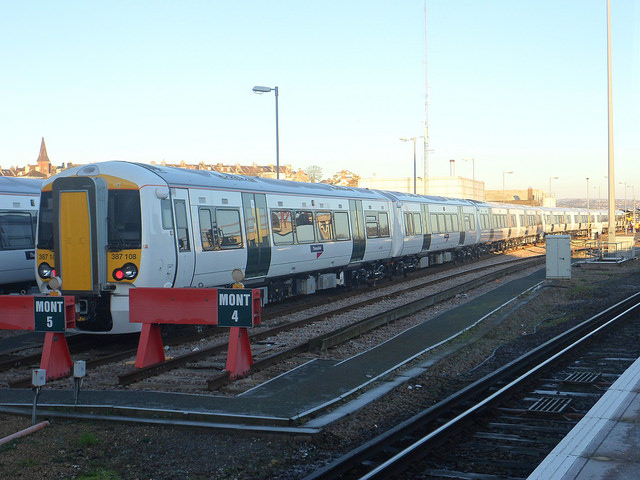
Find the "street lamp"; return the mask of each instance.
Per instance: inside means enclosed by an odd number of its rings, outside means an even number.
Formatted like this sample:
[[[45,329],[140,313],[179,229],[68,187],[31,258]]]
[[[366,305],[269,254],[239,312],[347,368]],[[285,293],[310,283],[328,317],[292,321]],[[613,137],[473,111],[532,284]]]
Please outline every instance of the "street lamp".
[[[513,174],[515,172],[511,171],[503,171],[503,195],[504,197],[505,185],[505,175],[509,174]]]
[[[425,138],[421,136],[415,136],[413,137],[401,137],[400,140],[404,142],[411,141],[413,141],[413,193],[415,194],[417,193],[416,184],[417,180],[416,163],[416,140],[419,138]]]
[[[278,111],[278,86],[275,86],[274,88],[262,86],[254,86],[252,91],[257,94],[270,93],[268,92],[274,91],[275,95],[275,111],[276,133],[276,178],[279,179],[279,134]]]
[[[589,194],[589,177],[586,177],[587,187],[587,218],[587,223],[590,223],[590,213]]]
[[[474,182],[475,180],[475,160],[474,158],[468,159],[469,158],[464,158],[461,160],[467,161],[471,160],[472,162],[472,178]]]
[[[627,193],[627,187],[631,185],[627,185],[627,182],[619,182],[619,184],[624,185],[624,208],[625,216],[626,218],[627,208],[627,196],[626,191]]]
[[[549,177],[549,195],[551,198],[552,194],[552,188],[551,186],[552,180],[557,179],[559,179],[560,178],[556,176],[554,177]]]

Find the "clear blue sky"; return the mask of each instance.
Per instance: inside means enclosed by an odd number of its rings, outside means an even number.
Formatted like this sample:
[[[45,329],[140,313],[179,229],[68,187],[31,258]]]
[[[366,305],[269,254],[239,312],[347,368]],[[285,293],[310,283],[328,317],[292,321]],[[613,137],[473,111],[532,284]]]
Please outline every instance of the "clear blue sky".
[[[43,136],[53,163],[111,160],[263,164],[275,163],[275,103],[273,93],[258,96],[250,91],[254,85],[279,86],[280,161],[297,169],[319,164],[325,177],[345,168],[363,176],[412,176],[412,144],[400,142],[398,137],[422,135],[425,117],[424,0],[386,1],[367,0],[310,2],[289,0],[202,1],[4,2],[0,18],[0,166],[34,164]],[[560,198],[586,196],[586,176],[591,178],[591,197],[607,194],[606,0],[428,0],[428,47],[430,176],[449,175],[449,159],[456,159],[456,174],[471,177],[471,164],[460,159],[475,158],[476,178],[486,182],[486,189],[502,189],[503,171],[515,171],[506,177],[506,187],[548,189],[550,176],[557,176],[552,189]],[[640,200],[640,0],[612,0],[615,179],[633,185]],[[618,186],[618,198],[624,197],[624,186]]]

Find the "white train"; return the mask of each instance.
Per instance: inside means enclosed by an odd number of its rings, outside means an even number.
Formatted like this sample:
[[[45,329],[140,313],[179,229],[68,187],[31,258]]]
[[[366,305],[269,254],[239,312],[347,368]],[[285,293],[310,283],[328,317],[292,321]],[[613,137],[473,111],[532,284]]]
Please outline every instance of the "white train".
[[[246,287],[263,287],[265,302],[343,285],[353,285],[406,271],[541,239],[545,233],[577,233],[606,227],[606,220],[599,211],[590,227],[581,212],[492,204],[456,199],[238,176],[219,173],[114,161],[73,168],[49,179],[43,184],[37,246],[37,279],[41,290],[46,292],[53,277],[63,294],[76,295],[80,306],[78,328],[87,331],[120,333],[139,329],[140,325],[128,322],[128,291],[134,287],[212,287],[233,284],[231,272],[238,268],[244,271]]]
[[[35,261],[35,236],[37,217],[42,180],[22,177],[10,177],[0,176],[0,293],[10,293],[35,285],[34,265]]]

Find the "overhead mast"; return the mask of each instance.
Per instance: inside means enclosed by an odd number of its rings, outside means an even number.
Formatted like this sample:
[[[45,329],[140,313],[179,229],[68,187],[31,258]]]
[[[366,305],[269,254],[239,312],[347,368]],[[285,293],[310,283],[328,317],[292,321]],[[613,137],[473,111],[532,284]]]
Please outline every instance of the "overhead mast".
[[[428,82],[427,43],[427,0],[424,1],[425,24],[425,52],[424,56],[425,70],[425,102],[424,145],[424,162],[423,185],[423,195],[428,193],[429,172],[428,163],[428,147],[429,141],[428,130],[429,126],[428,119],[428,107],[429,87]]]
[[[611,43],[611,37],[610,0],[607,0],[607,51],[608,89],[608,218],[608,241],[610,244],[615,243],[616,239],[615,197],[614,162],[613,133],[612,91]],[[610,248],[614,248],[612,245]]]

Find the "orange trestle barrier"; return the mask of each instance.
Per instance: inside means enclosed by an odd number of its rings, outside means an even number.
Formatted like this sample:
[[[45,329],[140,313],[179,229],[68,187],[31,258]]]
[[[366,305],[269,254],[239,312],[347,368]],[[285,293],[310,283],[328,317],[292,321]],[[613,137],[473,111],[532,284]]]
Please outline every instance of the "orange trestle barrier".
[[[34,305],[36,299],[64,299],[65,323],[63,330],[75,327],[75,297],[71,296],[56,297],[52,296],[10,295],[0,295],[0,329],[27,330],[36,330]],[[72,362],[64,332],[58,331],[47,331],[45,326],[42,331],[46,331],[40,366],[41,369],[46,369],[48,380],[65,377],[71,374]]]
[[[219,291],[227,291],[223,289],[205,288],[136,288],[129,291],[129,306],[130,322],[143,324],[136,357],[135,368],[142,368],[162,362],[165,358],[160,329],[160,324],[199,325],[210,325],[231,326],[228,349],[226,368],[232,380],[248,374],[253,361],[247,328],[233,326],[219,319]],[[233,291],[248,298],[250,302],[251,316],[250,325],[260,324],[261,304],[260,289],[244,289]]]

